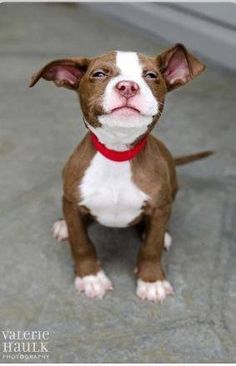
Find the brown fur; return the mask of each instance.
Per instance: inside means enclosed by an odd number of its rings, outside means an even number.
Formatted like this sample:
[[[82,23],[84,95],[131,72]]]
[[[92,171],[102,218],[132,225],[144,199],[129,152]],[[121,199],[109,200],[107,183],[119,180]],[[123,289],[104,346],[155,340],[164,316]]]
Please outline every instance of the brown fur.
[[[64,217],[67,223],[69,232],[69,239],[71,246],[71,250],[75,263],[75,274],[81,277],[90,274],[96,274],[100,268],[97,259],[95,247],[89,238],[87,232],[87,227],[86,218],[91,216],[89,210],[84,206],[79,206],[77,202],[80,202],[80,193],[78,188],[81,181],[89,164],[96,152],[91,142],[89,134],[87,134],[80,144],[77,147],[69,159],[63,170],[63,209]]]
[[[151,197],[150,201],[143,207],[143,214],[134,220],[130,225],[134,225],[143,219],[149,228],[148,234],[139,255],[138,263],[142,262],[146,255],[145,247],[149,252],[149,240],[153,244],[151,227],[154,223],[155,233],[155,237],[157,253],[161,253],[160,246],[162,249],[164,237],[155,221],[161,224],[163,219],[169,217],[170,213],[170,207],[177,191],[177,180],[175,170],[175,163],[170,153],[164,145],[164,144],[149,134],[146,146],[131,162],[133,176],[133,180],[140,189]],[[86,225],[84,221],[85,217],[92,216],[86,207],[78,205],[80,201],[79,189],[78,188],[87,168],[95,153],[96,152],[91,142],[90,136],[88,133],[75,150],[69,159],[63,171],[63,187],[64,195],[63,200],[64,216],[69,229],[69,238],[71,245],[72,254],[75,261],[75,271],[77,275],[83,276],[89,273],[91,274],[99,270],[95,249],[86,233]],[[154,273],[152,270],[148,271],[149,265],[143,265],[138,264],[138,269],[145,266],[145,273],[140,269],[138,272],[139,276],[146,280],[151,281]],[[75,249],[78,248],[87,248],[81,257],[80,253]],[[158,262],[155,267],[160,266],[160,257],[157,256]],[[77,235],[78,226],[81,234]],[[153,223],[149,218],[153,217]],[[155,161],[151,158],[155,156]],[[93,217],[94,221],[97,218]]]
[[[94,127],[98,127],[102,125],[100,123],[96,117],[105,113],[101,106],[101,99],[107,85],[110,79],[118,74],[118,71],[114,64],[115,62],[115,52],[111,52],[106,55],[104,55],[92,60],[88,68],[86,73],[82,79],[78,91],[78,95],[80,102],[82,111],[86,121]],[[91,74],[96,70],[102,69],[101,68],[106,70],[110,76],[106,79],[102,80],[98,80],[91,78]]]
[[[151,282],[164,279],[165,275],[161,267],[161,255],[164,244],[164,236],[171,211],[171,206],[176,194],[178,187],[175,168],[175,164],[181,164],[207,156],[207,152],[188,157],[173,159],[170,153],[161,141],[149,135],[145,148],[131,161],[132,177],[135,184],[144,192],[149,195],[150,200],[144,204],[142,214],[129,224],[133,225],[143,220],[145,222],[146,232],[145,239],[140,248],[137,263],[137,276],[145,281]],[[105,55],[90,59],[82,57],[58,60],[49,63],[33,76],[30,86],[32,86],[42,77],[47,80],[53,80],[57,86],[61,86],[75,90],[78,95],[85,120],[95,128],[101,125],[97,117],[104,113],[101,104],[101,99],[108,81],[119,73],[115,63],[115,52],[113,51]],[[95,248],[88,237],[86,217],[91,217],[89,210],[85,207],[78,205],[80,198],[79,185],[95,153],[88,133],[69,159],[63,171],[63,208],[64,216],[68,226],[71,251],[75,261],[75,274],[82,277],[91,274],[96,274],[100,268],[97,258]],[[151,131],[160,117],[164,104],[165,97],[167,92],[174,89],[187,82],[204,70],[204,66],[192,55],[187,51],[183,45],[178,44],[156,57],[149,57],[139,54],[139,58],[143,66],[143,70],[151,70],[157,72],[158,78],[154,80],[146,80],[156,98],[160,104],[160,112],[154,116],[152,122],[148,127],[147,134]],[[172,61],[174,57],[184,58],[188,66],[189,71],[184,80],[177,79],[173,84],[168,78],[168,66]],[[72,80],[68,80],[53,72],[58,67],[64,67],[73,72]],[[99,80],[93,77],[94,71],[100,69],[106,70],[106,78]]]
[[[174,159],[176,167],[177,166],[184,165],[194,161],[202,159],[207,157],[215,153],[213,152],[215,151],[208,150],[210,151],[197,152],[199,153],[191,154],[191,155],[175,157]]]
[[[164,144],[151,135],[149,135],[147,143],[145,147],[141,152],[131,163],[133,175],[133,180],[138,187],[144,192],[149,195],[150,199],[143,208],[143,218],[145,222],[146,230],[145,240],[142,244],[138,255],[137,266],[137,275],[145,281],[150,282],[164,279],[164,273],[161,267],[161,255],[164,245],[164,235],[166,230],[166,226],[171,212],[171,206],[172,202],[175,197],[178,187],[174,161],[170,153]]]

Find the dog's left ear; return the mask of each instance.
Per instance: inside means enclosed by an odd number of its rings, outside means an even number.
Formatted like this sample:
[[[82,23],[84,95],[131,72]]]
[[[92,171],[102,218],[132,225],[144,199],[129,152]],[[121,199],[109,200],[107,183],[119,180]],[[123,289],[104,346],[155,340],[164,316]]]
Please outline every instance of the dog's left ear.
[[[176,44],[175,46],[167,50],[157,57],[158,66],[165,80],[168,92],[186,83],[201,73],[205,69],[205,65],[202,64],[197,58],[187,51],[184,45],[180,44]]]

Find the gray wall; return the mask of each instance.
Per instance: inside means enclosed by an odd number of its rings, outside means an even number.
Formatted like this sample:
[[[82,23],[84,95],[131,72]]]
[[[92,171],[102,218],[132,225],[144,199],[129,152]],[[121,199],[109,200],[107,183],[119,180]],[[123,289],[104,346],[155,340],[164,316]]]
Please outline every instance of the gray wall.
[[[232,69],[236,69],[236,4],[230,3],[93,3],[89,3],[90,7],[130,25],[141,29],[151,36],[158,38],[171,43],[180,42],[184,43],[190,48],[199,52],[199,54],[215,63]]]

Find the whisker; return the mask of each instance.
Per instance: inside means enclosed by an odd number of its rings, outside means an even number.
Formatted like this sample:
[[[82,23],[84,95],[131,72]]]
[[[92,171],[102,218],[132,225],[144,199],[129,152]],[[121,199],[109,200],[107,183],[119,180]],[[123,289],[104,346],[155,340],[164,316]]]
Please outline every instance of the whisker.
[[[157,116],[159,116],[159,118],[162,114],[162,112],[160,111],[158,111]]]

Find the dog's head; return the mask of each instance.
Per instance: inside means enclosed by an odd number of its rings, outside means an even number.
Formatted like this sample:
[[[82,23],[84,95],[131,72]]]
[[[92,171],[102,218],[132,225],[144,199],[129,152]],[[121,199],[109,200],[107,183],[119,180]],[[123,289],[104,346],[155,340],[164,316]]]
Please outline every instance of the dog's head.
[[[94,58],[77,57],[73,58],[56,60],[49,63],[33,76],[30,86],[34,85],[41,78],[52,81],[58,86],[74,90],[78,93],[84,118],[88,128],[96,134],[102,142],[108,145],[131,144],[151,130],[159,118],[163,108],[166,93],[186,83],[204,70],[204,65],[188,52],[183,45],[178,44],[156,57],[150,57],[134,52],[113,51],[104,55]]]

